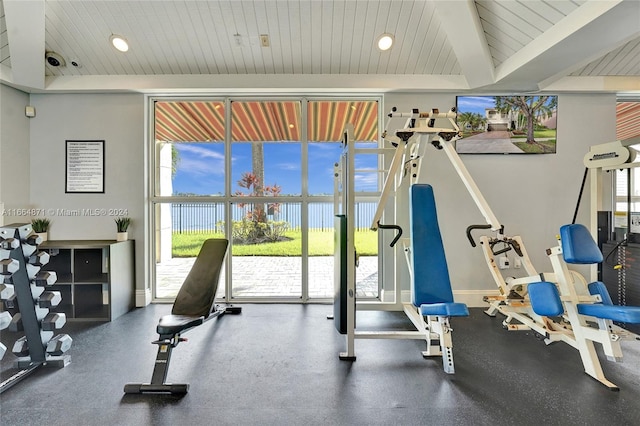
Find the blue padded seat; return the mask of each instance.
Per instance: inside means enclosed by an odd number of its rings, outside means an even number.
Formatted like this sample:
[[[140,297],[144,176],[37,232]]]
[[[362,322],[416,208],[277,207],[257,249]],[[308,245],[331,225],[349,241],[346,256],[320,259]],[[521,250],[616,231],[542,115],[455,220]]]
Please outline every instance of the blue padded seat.
[[[626,306],[614,305],[604,283],[599,281],[588,284],[588,288],[591,295],[600,295],[603,303],[587,304],[577,304],[578,313],[598,318],[609,319],[617,322],[637,324],[640,323],[640,307],[632,306]]]
[[[594,304],[577,304],[578,313],[584,315],[596,317],[596,318],[609,319],[617,322],[635,324],[640,324],[640,307],[632,306],[605,305],[598,303]]]
[[[412,284],[413,291],[412,301],[413,305],[419,308],[422,315],[447,316],[469,316],[466,304],[454,302],[444,249],[438,223],[434,194],[431,185],[425,184],[413,184],[410,189],[410,216],[412,267],[413,265]]]
[[[588,284],[588,289],[591,295],[599,295],[602,300],[602,304],[607,305],[613,305],[613,303],[609,293],[604,283],[600,281],[596,281]]]
[[[590,264],[599,263],[603,261],[602,253],[593,239],[590,233],[584,225],[578,224],[572,224],[561,226],[560,233],[564,260],[568,263],[577,264]],[[578,304],[577,309],[579,314],[605,319],[609,319],[617,322],[638,324],[640,321],[640,307],[614,305],[606,288],[602,282],[595,282],[588,285],[590,294],[601,296],[603,303],[587,304]]]
[[[558,290],[555,284],[550,282],[539,282],[529,284],[527,288],[532,308],[535,313],[542,316],[558,316],[564,313],[564,309],[559,294]]]
[[[585,226],[580,224],[563,225],[560,229],[560,235],[564,260],[568,263],[575,264],[591,264],[603,262],[603,257],[601,252],[594,240],[591,234]]]
[[[468,316],[469,314],[466,304],[462,303],[457,303],[453,302],[451,303],[444,303],[422,304],[419,308],[421,315],[426,316],[440,316],[455,317]]]

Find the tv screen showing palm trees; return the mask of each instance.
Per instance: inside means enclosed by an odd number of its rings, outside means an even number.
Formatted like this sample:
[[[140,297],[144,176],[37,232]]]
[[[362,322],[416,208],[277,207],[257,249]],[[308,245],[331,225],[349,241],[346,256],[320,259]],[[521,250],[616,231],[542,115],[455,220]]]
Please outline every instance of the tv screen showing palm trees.
[[[457,96],[457,122],[462,134],[462,138],[456,141],[456,151],[461,154],[545,154],[556,153],[557,96],[547,95],[543,96]]]

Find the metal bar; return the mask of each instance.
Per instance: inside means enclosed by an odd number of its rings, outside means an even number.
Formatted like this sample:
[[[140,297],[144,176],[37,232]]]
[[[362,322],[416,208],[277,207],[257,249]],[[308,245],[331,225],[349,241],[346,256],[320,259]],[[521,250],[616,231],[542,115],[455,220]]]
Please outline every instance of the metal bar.
[[[446,154],[460,178],[470,194],[487,223],[491,225],[493,231],[501,230],[502,226],[492,211],[487,202],[474,181],[469,172],[457,153],[451,141],[446,141],[441,139],[441,145]]]
[[[425,334],[418,331],[355,331],[354,337],[358,339],[404,339],[423,340],[426,338]]]
[[[399,143],[395,151],[390,168],[383,185],[383,189],[378,201],[377,208],[372,221],[371,229],[376,231],[378,227],[378,223],[382,217],[387,200],[391,193],[395,192],[394,185],[395,187],[395,176],[400,167],[406,146],[406,143]]]

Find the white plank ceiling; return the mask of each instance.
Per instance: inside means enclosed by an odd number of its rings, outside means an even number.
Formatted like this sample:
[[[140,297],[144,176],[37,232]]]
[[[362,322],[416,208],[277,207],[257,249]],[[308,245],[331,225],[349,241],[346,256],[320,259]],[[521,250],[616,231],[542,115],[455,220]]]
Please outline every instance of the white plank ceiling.
[[[379,0],[238,0],[124,1],[0,0],[0,81],[30,91],[134,90],[149,91],[192,89],[238,89],[399,90],[409,89],[488,92],[517,91],[640,91],[640,1],[589,0],[447,0],[439,1]],[[395,45],[387,53],[376,50],[375,37],[386,32],[395,35]],[[108,44],[111,34],[121,34],[129,40],[130,50],[122,54]],[[55,68],[45,63],[45,52],[52,51],[62,56],[66,64]],[[261,35],[268,35],[269,47],[261,46]]]

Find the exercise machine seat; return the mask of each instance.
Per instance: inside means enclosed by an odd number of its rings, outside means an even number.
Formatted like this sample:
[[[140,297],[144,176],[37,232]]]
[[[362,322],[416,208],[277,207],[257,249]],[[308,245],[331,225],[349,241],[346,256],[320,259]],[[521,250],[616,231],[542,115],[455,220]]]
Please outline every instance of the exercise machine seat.
[[[426,316],[440,316],[455,317],[468,316],[469,314],[466,304],[453,302],[451,303],[444,303],[422,304],[419,307],[421,315]]]
[[[572,264],[593,264],[603,262],[603,257],[601,251],[593,239],[592,235],[584,225],[580,224],[563,225],[560,229],[560,234],[563,257],[566,262]]]
[[[157,333],[161,335],[172,335],[193,327],[203,324],[204,320],[204,317],[197,317],[177,315],[166,315],[161,317],[157,326]]]
[[[568,263],[579,264],[590,264],[599,263],[603,261],[602,253],[586,227],[580,224],[562,225],[560,232],[564,260]],[[595,282],[588,285],[590,295],[601,295],[602,303],[586,304],[577,304],[577,309],[580,314],[604,319],[608,319],[623,323],[640,323],[640,307],[614,305],[606,288],[602,282]]]
[[[412,298],[413,305],[419,308],[423,315],[454,316],[468,316],[469,312],[466,305],[462,303],[455,303],[453,296],[446,258],[438,222],[434,195],[432,186],[427,184],[415,184],[411,186],[410,207],[411,250],[413,271],[412,278],[413,293]]]
[[[603,303],[587,304],[578,304],[577,307],[579,313],[583,315],[592,316],[598,318],[608,319],[622,323],[640,324],[640,307],[632,306],[626,306],[614,305],[604,283],[598,281],[588,284],[590,294],[595,295],[600,295]]]
[[[609,319],[621,323],[640,324],[640,307],[631,306],[609,305],[598,304],[577,304],[578,313],[589,316],[605,319]]]
[[[215,308],[215,296],[224,259],[228,246],[228,239],[209,239],[204,242],[192,267],[177,295],[170,315],[162,316],[157,326],[157,333],[162,336],[175,334],[201,324],[206,320]]]
[[[564,311],[557,287],[553,282],[542,282],[532,283],[527,286],[527,289],[533,311],[537,314],[543,316],[560,316]]]

